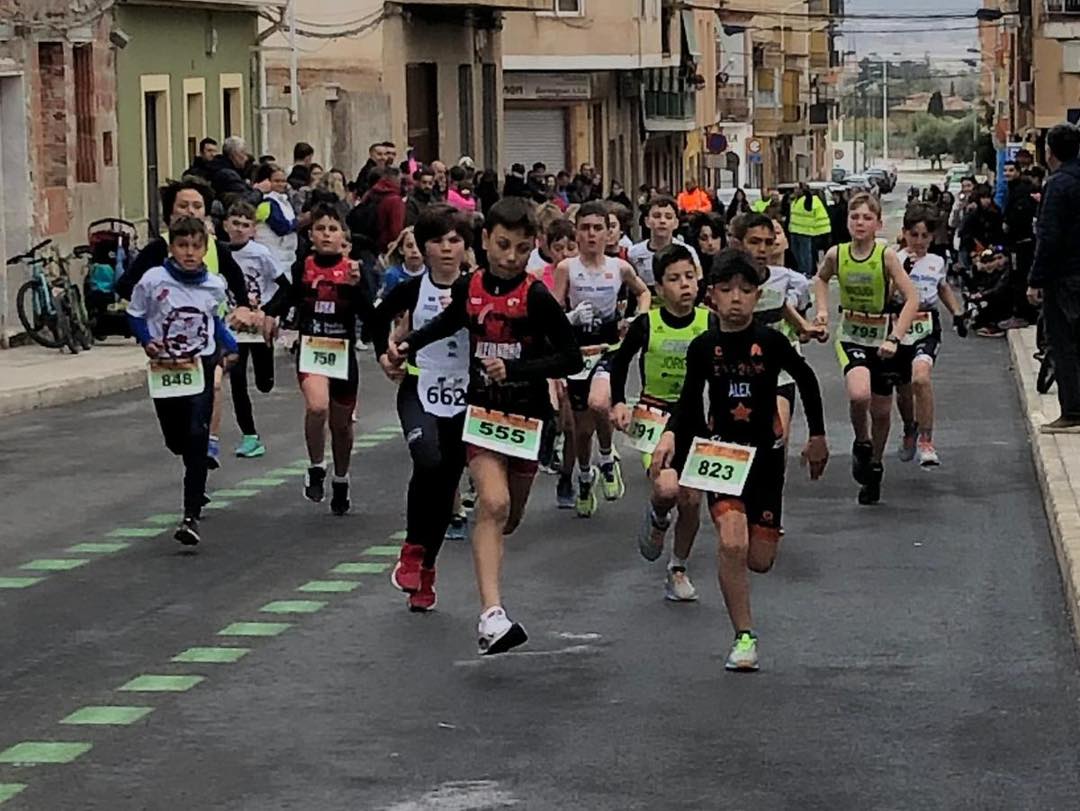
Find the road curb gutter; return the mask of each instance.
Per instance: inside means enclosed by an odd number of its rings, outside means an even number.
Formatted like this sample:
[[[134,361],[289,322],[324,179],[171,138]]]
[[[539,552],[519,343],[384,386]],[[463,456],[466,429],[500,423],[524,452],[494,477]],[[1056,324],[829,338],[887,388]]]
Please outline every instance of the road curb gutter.
[[[1035,331],[1034,327],[1021,330],[1009,330],[1008,337],[1012,369],[1025,419],[1032,455],[1043,497],[1043,501],[1072,623],[1074,639],[1080,645],[1080,506],[1078,502],[1080,478],[1070,478],[1070,467],[1080,470],[1080,436],[1046,435],[1040,433],[1040,427],[1047,421],[1042,398],[1035,388],[1037,371],[1032,355],[1035,349]],[[1071,464],[1065,461],[1076,456]]]
[[[138,388],[145,385],[146,375],[145,369],[141,364],[135,368],[110,373],[97,377],[87,376],[64,380],[38,388],[29,387],[0,393],[0,417],[27,411],[72,403]]]

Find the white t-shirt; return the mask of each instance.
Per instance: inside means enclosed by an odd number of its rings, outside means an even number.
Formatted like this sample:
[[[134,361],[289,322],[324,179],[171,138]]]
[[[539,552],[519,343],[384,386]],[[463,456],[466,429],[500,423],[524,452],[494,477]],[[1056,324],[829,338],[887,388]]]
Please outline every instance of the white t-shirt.
[[[641,280],[649,287],[655,287],[655,279],[652,266],[655,252],[651,249],[648,239],[635,244],[629,249],[627,259]],[[685,243],[677,235],[672,242],[685,245],[690,251],[700,275],[702,269],[701,262],[695,249]]]
[[[919,259],[915,260],[909,275],[919,294],[920,303],[919,308],[923,311],[934,310],[938,306],[940,285],[946,278],[946,271],[945,262],[941,257],[934,254],[928,254]],[[904,249],[897,254],[902,267],[907,271],[907,259],[914,258]]]
[[[264,245],[250,240],[242,247],[232,251],[233,256],[244,275],[251,306],[260,308],[270,301],[278,289],[277,278],[284,273],[279,268],[270,249]]]
[[[207,273],[205,279],[198,283],[188,284],[177,280],[163,267],[158,266],[146,272],[134,288],[127,310],[128,315],[146,320],[151,338],[164,344],[166,355],[173,358],[184,358],[213,355],[216,351],[214,318],[220,307],[226,300],[226,284],[219,274]]]
[[[540,274],[546,266],[550,263],[542,257],[538,247],[535,247],[530,255],[526,267],[526,271],[531,274],[536,275]]]

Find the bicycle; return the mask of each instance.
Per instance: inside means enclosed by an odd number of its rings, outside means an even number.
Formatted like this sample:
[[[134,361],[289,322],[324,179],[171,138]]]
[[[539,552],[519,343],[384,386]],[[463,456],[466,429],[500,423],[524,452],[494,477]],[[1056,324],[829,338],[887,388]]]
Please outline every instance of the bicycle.
[[[67,348],[76,355],[80,348],[89,350],[94,343],[81,290],[72,280],[68,271],[68,260],[81,255],[78,248],[71,257],[64,257],[54,248],[50,249],[53,240],[47,238],[24,253],[7,259],[7,266],[24,263],[31,271],[31,278],[20,286],[16,294],[17,313],[24,329],[35,342],[47,348]]]

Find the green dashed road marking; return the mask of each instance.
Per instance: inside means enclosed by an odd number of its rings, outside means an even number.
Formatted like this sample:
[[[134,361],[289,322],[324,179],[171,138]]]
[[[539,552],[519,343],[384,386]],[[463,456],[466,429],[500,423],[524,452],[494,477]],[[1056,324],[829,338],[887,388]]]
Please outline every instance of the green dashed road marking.
[[[171,659],[172,662],[183,663],[234,663],[250,652],[250,648],[234,647],[191,647]]]
[[[297,591],[308,593],[339,593],[350,592],[358,587],[360,583],[356,581],[338,580],[315,580],[298,587]]]
[[[332,569],[332,572],[336,574],[378,574],[383,572],[390,568],[390,564],[386,563],[356,562],[348,562],[340,564]]]
[[[80,742],[49,742],[25,741],[15,745],[0,753],[0,763],[17,765],[64,764],[72,762],[92,748],[92,744]]]
[[[215,491],[211,494],[211,499],[224,498],[240,498],[249,497],[257,495],[259,491],[255,489],[223,489]]]
[[[190,689],[206,679],[205,677],[196,675],[139,675],[117,689],[126,692],[182,692]]]
[[[180,517],[177,513],[169,513],[167,514],[155,514],[147,517],[143,520],[148,523],[165,526],[168,526],[178,522]]]
[[[107,533],[105,537],[112,538],[149,538],[158,536],[165,532],[165,528],[122,527],[114,529]],[[172,515],[167,523],[170,524],[177,520],[177,516]]]
[[[237,622],[229,625],[219,631],[217,635],[224,636],[265,637],[277,636],[291,627],[291,623],[259,622]]]
[[[0,783],[0,804],[13,798],[27,788],[27,784],[11,783]]]
[[[89,542],[78,544],[68,547],[68,551],[78,553],[107,554],[120,551],[129,547],[130,544],[123,542]]]
[[[268,487],[277,486],[283,484],[285,480],[280,478],[252,478],[239,482],[238,486],[242,488],[247,487]]]
[[[401,429],[399,426],[389,425],[391,426],[383,426],[372,431],[371,433],[378,435],[391,435],[400,433]]]
[[[400,547],[387,545],[374,545],[364,550],[363,554],[375,556],[396,557],[400,554]]]
[[[368,449],[376,447],[382,444],[382,440],[377,440],[375,441],[363,441],[355,442],[353,446],[355,450],[356,449]]]
[[[267,475],[273,477],[288,477],[305,475],[306,469],[306,465],[304,469],[296,468],[279,468],[267,471]]]
[[[407,530],[399,530],[389,535],[388,538],[390,540],[405,540],[407,537]]]
[[[76,711],[60,721],[61,724],[74,725],[129,725],[139,720],[152,712],[154,708],[150,707],[126,706],[87,706]]]
[[[27,588],[36,584],[45,579],[44,577],[0,577],[0,589],[18,589]]]
[[[20,569],[32,571],[68,571],[77,568],[90,562],[89,559],[81,559],[68,558],[64,559],[38,559],[19,566]]]
[[[225,500],[215,500],[203,507],[204,510],[217,510],[224,509],[230,506],[232,502]]]
[[[261,607],[259,612],[284,614],[295,613],[301,614],[308,613],[314,613],[320,610],[328,604],[324,601],[308,600],[282,600],[271,602]]]

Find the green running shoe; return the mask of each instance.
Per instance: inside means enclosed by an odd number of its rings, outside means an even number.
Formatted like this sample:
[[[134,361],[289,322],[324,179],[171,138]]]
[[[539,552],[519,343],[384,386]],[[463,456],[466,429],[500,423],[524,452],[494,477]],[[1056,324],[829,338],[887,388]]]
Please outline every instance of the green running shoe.
[[[725,664],[725,669],[730,671],[749,672],[757,671],[759,667],[756,638],[752,633],[744,631],[737,635]]]
[[[258,435],[244,435],[235,450],[235,456],[242,458],[255,458],[263,456],[266,452],[266,447],[261,441]]]
[[[597,509],[598,502],[595,490],[596,478],[596,472],[593,468],[593,477],[588,481],[582,481],[579,476],[578,487],[578,493],[575,505],[577,516],[587,518],[591,517]]]
[[[599,469],[601,477],[601,484],[605,499],[609,501],[614,501],[619,499],[625,494],[625,485],[621,473],[621,466],[619,460],[615,460],[610,463],[600,465]]]

